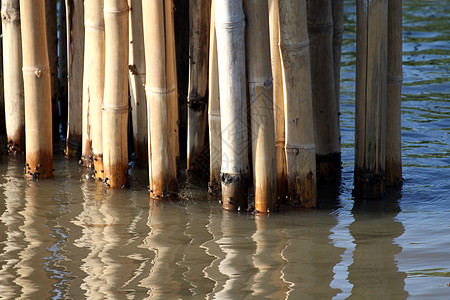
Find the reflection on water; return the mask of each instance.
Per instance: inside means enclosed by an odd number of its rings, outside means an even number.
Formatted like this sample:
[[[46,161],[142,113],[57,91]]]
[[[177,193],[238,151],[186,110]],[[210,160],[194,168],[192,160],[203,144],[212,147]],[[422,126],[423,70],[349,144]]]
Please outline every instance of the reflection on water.
[[[146,187],[148,180],[147,170],[131,166],[131,188],[113,191],[92,180],[85,169],[60,155],[54,158],[55,176],[51,180],[25,181],[23,174],[24,158],[3,157],[0,162],[0,297],[7,299],[178,299],[246,299],[385,298],[404,299],[408,297],[446,299],[450,290],[450,239],[450,108],[448,76],[449,56],[449,39],[448,18],[450,6],[444,1],[423,1],[404,0],[404,82],[402,106],[404,184],[401,191],[390,191],[384,202],[354,202],[351,193],[353,188],[354,132],[355,2],[346,0],[346,21],[343,48],[341,110],[343,176],[340,187],[319,186],[320,209],[300,211],[287,211],[267,216],[222,211],[216,200],[208,200],[205,180],[189,177],[181,190],[179,199],[166,202],[151,202]]]

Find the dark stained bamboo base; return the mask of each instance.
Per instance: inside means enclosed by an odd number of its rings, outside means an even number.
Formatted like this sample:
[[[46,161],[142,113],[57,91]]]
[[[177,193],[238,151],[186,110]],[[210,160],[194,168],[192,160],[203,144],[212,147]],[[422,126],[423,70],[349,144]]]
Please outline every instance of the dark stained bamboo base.
[[[29,178],[35,179],[52,177],[53,171],[52,152],[40,151],[36,153],[27,153],[26,157],[25,172],[26,177]]]
[[[341,153],[333,153],[326,155],[316,155],[317,181],[340,181],[341,177],[341,171],[342,167],[341,162]]]
[[[377,173],[366,171],[361,171],[355,170],[354,191],[353,193],[356,198],[371,199],[378,199],[383,197],[385,193],[385,181],[386,177],[384,173]]]
[[[242,211],[247,209],[248,205],[248,197],[249,175],[247,174],[240,175],[221,173],[222,199],[222,208],[226,210],[235,211]]]

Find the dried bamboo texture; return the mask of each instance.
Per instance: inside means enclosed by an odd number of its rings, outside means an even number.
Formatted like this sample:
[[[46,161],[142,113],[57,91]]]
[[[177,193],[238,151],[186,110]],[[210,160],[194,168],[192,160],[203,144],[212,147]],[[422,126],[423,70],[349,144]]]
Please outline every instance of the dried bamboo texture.
[[[358,196],[365,198],[376,198],[383,195],[385,188],[386,108],[387,62],[387,25],[388,3],[384,0],[357,0],[357,29],[356,58],[356,92],[355,169],[355,189]]]
[[[402,181],[401,143],[401,93],[403,77],[402,76],[402,0],[390,0],[388,6],[388,26],[387,59],[387,76],[386,115],[386,183],[388,186],[400,184]]]
[[[31,178],[52,177],[52,161],[53,155],[52,146],[52,121],[51,98],[51,84],[47,45],[45,17],[45,0],[20,0],[23,64],[24,91],[25,99],[25,119],[26,167],[26,176]]]
[[[187,170],[199,171],[206,162],[207,158],[204,153],[207,146],[206,131],[208,123],[207,110],[208,97],[207,93],[208,81],[208,62],[210,19],[210,0],[190,0],[189,11],[189,24],[190,28],[189,47],[189,79],[187,103],[188,111],[187,154]]]
[[[57,6],[57,0],[46,0],[45,5],[46,17],[47,44],[49,56],[49,61],[51,73],[51,85],[52,107],[52,117],[53,123],[52,127],[53,133],[53,137],[55,138],[59,137],[59,118],[58,95],[58,39],[57,35],[58,31]]]
[[[280,44],[282,67],[285,108],[285,122],[286,140],[285,144],[289,203],[294,206],[312,207],[316,206],[316,174],[315,151],[312,107],[311,82],[310,55],[307,27],[306,0],[279,0]]]
[[[332,9],[333,31],[333,54],[334,72],[335,86],[335,90],[338,112],[340,111],[340,77],[341,59],[342,39],[343,35],[344,15],[344,0],[331,0]]]
[[[68,77],[68,119],[66,145],[66,155],[71,156],[78,157],[81,150],[82,142],[82,106],[83,88],[84,44],[84,9],[82,0],[66,0],[67,40],[67,61]]]
[[[275,133],[276,155],[277,196],[281,199],[286,195],[287,182],[286,179],[286,166],[285,143],[285,116],[284,107],[283,84],[281,60],[279,45],[279,13],[278,0],[268,0],[269,18],[269,25],[270,47],[271,62],[273,82],[273,96],[274,118]]]
[[[84,64],[83,71],[84,69],[83,82],[82,107],[82,136],[81,159],[82,165],[89,168],[92,166],[92,156],[91,154],[92,142],[90,130],[90,117],[89,113],[90,107],[90,97],[89,84],[87,78],[89,70],[89,66],[88,61],[86,58],[89,54],[85,46]]]
[[[252,151],[253,169],[253,178],[255,194],[255,211],[265,213],[274,211],[277,199],[276,178],[276,158],[273,101],[273,92],[269,34],[269,28],[268,1],[246,0],[245,5],[245,9],[247,21],[247,53],[248,81],[250,102]]]
[[[103,158],[105,183],[111,187],[115,188],[124,186],[127,181],[128,155],[127,134],[128,112],[129,112],[128,101],[128,57],[129,51],[128,47],[129,39],[128,14],[129,8],[126,0],[104,0],[105,47],[105,81],[102,122],[103,126]]]
[[[148,113],[149,151],[149,173],[151,196],[155,198],[164,197],[177,189],[177,168],[176,163],[178,155],[178,132],[176,126],[176,122],[178,118],[175,58],[175,50],[172,9],[172,1],[148,1],[143,1],[144,39],[146,67],[146,89]]]
[[[222,185],[222,208],[229,210],[246,209],[248,204],[248,188],[249,174],[248,151],[247,110],[245,56],[245,44],[244,40],[245,20],[241,0],[215,0],[215,11],[220,13],[215,15],[215,24],[217,41],[220,96],[222,143],[221,181]]]
[[[89,109],[90,129],[92,144],[92,155],[95,177],[100,180],[104,180],[103,153],[103,140],[102,117],[102,108],[104,95],[105,75],[105,37],[104,16],[103,12],[104,0],[85,0],[85,36],[86,40],[85,49],[88,54],[85,58],[89,67],[89,71],[86,75],[87,83],[89,87],[89,98],[90,102]]]
[[[23,153],[25,150],[25,128],[24,93],[22,66],[22,47],[20,21],[19,0],[3,0],[1,8],[2,23],[3,63],[4,96],[5,106],[5,115],[7,138],[7,150],[9,154]]]
[[[130,8],[129,21],[129,36],[130,40],[129,47],[129,78],[132,125],[135,154],[138,164],[142,166],[147,165],[148,161],[148,152],[147,111],[147,104],[145,92],[145,59],[142,12],[142,0],[128,0]]]
[[[68,87],[67,58],[67,37],[66,14],[66,6],[65,1],[60,1],[59,22],[59,36],[58,47],[59,57],[58,62],[59,66],[59,85],[58,83],[59,91],[59,95],[58,95],[60,110],[60,118],[58,126],[61,125],[61,131],[63,134],[67,134],[68,112]]]
[[[222,148],[220,104],[219,79],[217,53],[217,43],[214,23],[215,17],[215,0],[212,0],[211,7],[210,38],[209,56],[208,91],[209,136],[210,156],[210,173],[209,192],[212,194],[219,194],[221,182],[220,178],[220,174],[222,154]]]
[[[331,0],[307,0],[308,33],[310,42],[311,68],[312,92],[312,97],[314,120],[316,155],[317,178],[320,180],[331,181],[339,181],[341,173],[341,158],[339,137],[338,112],[335,90],[333,50],[333,26]]]

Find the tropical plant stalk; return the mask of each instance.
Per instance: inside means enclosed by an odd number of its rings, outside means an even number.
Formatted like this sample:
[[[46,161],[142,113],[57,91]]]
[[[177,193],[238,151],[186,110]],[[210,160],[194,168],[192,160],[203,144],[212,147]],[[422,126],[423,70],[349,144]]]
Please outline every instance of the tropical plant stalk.
[[[7,139],[7,150],[9,154],[16,154],[25,152],[25,128],[24,93],[22,66],[22,48],[20,20],[19,0],[3,0],[1,8],[2,23],[3,63],[4,96],[5,108],[5,115]]]
[[[53,170],[52,158],[53,154],[52,133],[51,83],[47,44],[45,17],[45,0],[20,0],[23,65],[24,92],[25,98],[25,119],[26,167],[26,176],[32,178],[51,177]]]
[[[129,50],[128,46],[129,40],[128,14],[129,8],[126,0],[104,0],[105,47],[105,82],[102,120],[103,148],[104,180],[106,184],[113,188],[122,187],[127,183],[128,156],[127,133],[128,113],[129,109],[128,102],[128,58]]]
[[[310,54],[307,27],[306,0],[279,0],[280,44],[282,67],[285,108],[285,120],[286,142],[285,146],[289,203],[294,206],[311,207],[316,206],[316,173],[315,150],[312,105],[311,82]]]
[[[222,188],[222,207],[227,210],[242,210],[248,207],[248,188],[249,174],[248,151],[247,112],[245,56],[245,44],[244,40],[245,20],[241,0],[215,0],[215,11],[220,13],[215,15],[215,24],[217,41],[218,57],[220,97],[222,144],[221,184]]]

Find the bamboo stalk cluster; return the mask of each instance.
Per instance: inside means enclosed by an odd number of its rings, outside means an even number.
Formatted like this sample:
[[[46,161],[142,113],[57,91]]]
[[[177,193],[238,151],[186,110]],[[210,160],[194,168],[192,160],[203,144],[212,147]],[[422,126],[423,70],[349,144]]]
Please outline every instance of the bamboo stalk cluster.
[[[177,173],[180,167],[179,120],[187,118],[186,170],[210,169],[210,193],[221,194],[222,206],[228,210],[248,209],[249,186],[254,185],[255,212],[272,212],[286,199],[291,206],[314,207],[317,203],[317,180],[340,181],[339,76],[343,25],[343,1],[321,0],[190,0],[185,15],[189,17],[189,75],[185,78],[177,76],[176,36],[173,0],[61,0],[58,20],[55,0],[2,0],[2,10],[6,125],[9,153],[22,153],[26,149],[28,177],[47,177],[52,175],[52,136],[58,135],[60,123],[66,139],[66,153],[81,159],[83,165],[94,168],[94,177],[111,187],[124,187],[127,182],[130,140],[138,165],[148,166],[150,195],[155,199],[163,198],[177,191]],[[378,1],[359,1],[358,6],[356,187],[362,190],[368,181],[375,195],[385,185],[373,182],[388,171],[388,185],[401,181],[400,134],[399,130],[401,81],[401,1]],[[188,81],[187,96],[179,96],[178,80]],[[397,142],[386,148],[386,135]],[[387,20],[395,30],[387,37]],[[386,105],[395,108],[386,116]],[[186,116],[179,114],[185,104]],[[59,46],[56,37],[59,29]]]

